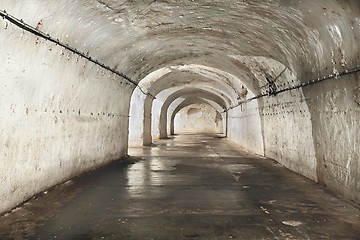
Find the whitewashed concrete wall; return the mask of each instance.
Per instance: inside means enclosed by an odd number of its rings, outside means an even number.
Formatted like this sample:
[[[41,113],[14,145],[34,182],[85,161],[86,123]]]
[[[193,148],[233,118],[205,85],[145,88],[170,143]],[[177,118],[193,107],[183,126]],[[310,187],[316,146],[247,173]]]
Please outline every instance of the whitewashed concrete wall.
[[[130,113],[129,124],[129,146],[132,147],[138,147],[143,146],[144,142],[143,135],[144,137],[144,106],[146,95],[142,94],[140,89],[136,88],[133,93],[131,97]]]
[[[159,100],[158,103],[156,98],[153,102],[152,107],[152,119],[151,123],[152,125],[151,130],[152,140],[159,139],[160,137],[159,123],[160,119],[159,120],[161,108],[160,107],[161,105]]]
[[[246,149],[252,152],[256,153],[260,155],[264,155],[263,136],[262,132],[262,128],[258,105],[257,101],[253,101],[240,106],[233,109],[228,112],[228,122],[227,137],[231,140],[240,145]]]
[[[174,128],[175,134],[184,133],[223,133],[223,122],[222,117],[213,107],[208,104],[203,103],[199,104],[192,104],[184,108],[177,113],[174,120]]]
[[[303,129],[312,134],[317,162],[316,172],[317,172],[318,181],[333,190],[342,194],[353,201],[360,202],[360,104],[360,74],[358,73],[323,82],[305,89],[304,92],[309,107],[309,111],[301,114],[311,115],[312,129]]]
[[[167,119],[166,117],[167,125],[167,135],[169,136],[174,134],[174,125],[172,117],[175,110],[185,99],[183,98],[177,98],[170,104],[167,113]],[[161,127],[160,124],[160,118],[159,121],[159,127]]]
[[[305,98],[301,89],[298,89],[276,95],[276,97],[268,97],[261,99],[260,115],[262,120],[262,124],[264,143],[265,156],[276,160],[288,168],[305,176],[313,180],[317,181],[316,168],[316,163],[315,150],[313,138],[311,116]]]
[[[311,118],[305,98],[301,89],[272,96],[266,97],[246,103],[229,111],[228,137],[246,149],[255,153],[274,159],[286,167],[307,177],[313,180],[317,180],[316,168],[317,162],[315,155],[315,149],[313,141],[312,126]]]
[[[229,126],[228,137],[245,148],[263,155],[277,161],[292,170],[322,184],[356,202],[360,202],[360,183],[359,179],[360,169],[359,161],[360,157],[360,129],[360,74],[354,74],[326,81],[300,89],[290,91],[259,99],[259,102],[253,101],[229,111]]]
[[[249,150],[264,155],[277,161],[288,168],[305,176],[313,180],[317,180],[316,171],[316,161],[312,130],[312,124],[307,103],[301,88],[296,90],[288,91],[274,95],[264,97],[246,103],[234,109],[229,112],[229,137]],[[265,93],[271,91],[269,81],[274,81],[274,89],[280,89],[286,86],[292,86],[300,83],[296,75],[292,73],[289,69],[279,62],[263,57],[251,57],[237,56],[236,58],[245,62],[259,81],[261,82],[260,87],[261,92]],[[251,92],[247,98],[252,98],[253,94]]]
[[[179,111],[188,106],[194,104],[203,104],[211,106],[217,112],[215,121],[218,128],[218,124],[222,125],[222,131],[218,130],[219,131],[215,133],[221,133],[225,135],[226,135],[226,131],[227,125],[226,127],[227,119],[227,115],[224,111],[225,106],[222,106],[215,102],[211,100],[207,99],[201,99],[196,98],[198,99],[187,99],[185,100],[176,107],[168,117],[170,125],[169,130],[170,128],[170,135],[174,135],[174,123],[175,117]],[[169,111],[171,106],[170,104],[169,109]]]
[[[72,177],[119,158],[125,155],[127,150],[128,120],[129,103],[132,86],[123,84],[120,78],[97,66],[47,41],[40,39],[11,25],[0,19],[1,26],[0,31],[0,117],[0,212],[8,210],[37,193],[64,181]]]

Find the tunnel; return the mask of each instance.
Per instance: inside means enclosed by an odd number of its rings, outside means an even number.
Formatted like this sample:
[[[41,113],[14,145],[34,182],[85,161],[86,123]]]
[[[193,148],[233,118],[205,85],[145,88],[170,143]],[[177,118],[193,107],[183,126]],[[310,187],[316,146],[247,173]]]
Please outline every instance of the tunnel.
[[[167,154],[186,145],[196,153],[195,144],[218,142],[204,150],[219,146],[226,150],[230,146],[240,151],[239,156],[254,156],[283,167],[332,194],[323,202],[331,201],[333,194],[356,209],[345,215],[359,218],[360,188],[360,2],[355,0],[342,1],[330,0],[195,0],[91,0],[81,1],[5,0],[0,2],[0,115],[0,215],[6,216],[28,201],[76,178],[118,162],[126,162],[133,156],[131,148],[142,157],[148,154]],[[212,151],[209,156],[220,156],[221,149]],[[216,165],[222,170],[227,163],[225,159]],[[142,163],[144,172],[149,165]],[[358,223],[357,228],[360,237],[360,227]]]

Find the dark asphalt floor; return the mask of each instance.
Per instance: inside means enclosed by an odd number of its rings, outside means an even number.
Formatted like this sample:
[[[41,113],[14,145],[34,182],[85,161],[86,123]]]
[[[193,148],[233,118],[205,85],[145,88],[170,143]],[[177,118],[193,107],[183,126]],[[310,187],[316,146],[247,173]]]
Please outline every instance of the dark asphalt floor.
[[[100,169],[77,178],[39,195],[12,212],[0,218],[0,239],[68,239],[72,240],[101,239],[220,239],[360,239],[360,212],[358,208],[322,187],[307,179],[289,171],[272,160],[262,158],[238,149],[223,138],[216,136],[184,135],[170,139],[157,141],[153,146],[129,150],[131,157],[118,161]]]

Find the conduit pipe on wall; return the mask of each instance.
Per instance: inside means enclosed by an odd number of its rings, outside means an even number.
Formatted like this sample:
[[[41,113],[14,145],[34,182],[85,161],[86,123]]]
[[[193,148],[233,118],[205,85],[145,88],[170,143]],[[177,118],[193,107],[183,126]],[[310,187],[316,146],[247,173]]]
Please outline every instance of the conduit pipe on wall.
[[[133,85],[139,88],[141,92],[145,95],[147,95],[155,99],[155,97],[149,93],[147,93],[133,80],[129,77],[122,73],[104,64],[93,58],[87,53],[81,52],[81,51],[77,49],[72,47],[56,38],[50,36],[50,35],[43,32],[39,30],[24,22],[23,20],[13,16],[7,13],[6,10],[0,10],[0,15],[2,18],[7,20],[12,23],[16,26],[24,30],[44,39],[54,43],[85,59],[121,77]]]
[[[353,74],[360,71],[360,67],[359,67],[349,70],[345,70],[345,71],[334,74],[330,74],[330,75],[315,79],[302,83],[292,86],[288,87],[278,90],[274,91],[270,88],[267,93],[261,94],[245,100],[235,105],[230,107],[223,112],[227,112],[230,110],[242,105],[243,104],[263,97],[270,96],[274,96],[280,93],[297,89],[305,87],[311,85],[319,83],[323,81],[341,77],[346,75]],[[271,87],[271,85],[268,86]]]

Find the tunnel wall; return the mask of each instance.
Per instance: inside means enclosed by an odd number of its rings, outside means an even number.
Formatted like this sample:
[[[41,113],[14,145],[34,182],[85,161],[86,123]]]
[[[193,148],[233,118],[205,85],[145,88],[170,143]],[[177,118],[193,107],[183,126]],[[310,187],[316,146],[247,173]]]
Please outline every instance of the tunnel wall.
[[[208,104],[200,103],[195,103],[197,104],[192,104],[184,108],[177,113],[174,120],[174,128],[175,134],[182,133],[223,133],[223,125],[222,116],[212,107]]]
[[[313,180],[317,181],[316,170],[316,160],[313,140],[311,116],[304,96],[302,90],[297,89],[290,92],[281,93],[275,96],[267,96],[244,104],[229,111],[229,123],[228,138],[232,140],[248,150],[275,160],[288,168]]]
[[[335,191],[360,204],[360,183],[359,179],[360,173],[360,149],[360,132],[359,128],[360,124],[360,74],[358,73],[341,77],[337,79],[335,78],[304,89],[304,93],[308,102],[312,123],[312,133],[316,152],[317,165],[316,170],[319,183],[323,184]]]
[[[227,137],[231,140],[240,145],[246,149],[257,154],[264,155],[263,137],[261,128],[261,124],[258,105],[257,101],[253,101],[244,104],[228,111],[228,122]]]
[[[263,155],[273,159],[290,169],[313,180],[325,185],[334,191],[358,203],[360,202],[360,184],[359,180],[360,168],[359,160],[360,156],[359,150],[360,134],[359,130],[360,120],[360,75],[357,73],[335,78],[302,88],[284,92],[273,96],[266,96],[258,100],[258,108],[254,101],[250,102],[229,111],[229,124],[228,137],[245,148],[261,154],[261,141],[263,145]],[[259,116],[261,121],[256,121]]]
[[[259,110],[262,122],[265,156],[274,159],[288,168],[313,180],[317,181],[316,170],[316,161],[312,129],[311,115],[301,88],[287,92],[281,93],[275,96],[266,97],[259,100]]]
[[[0,39],[1,49],[0,60],[1,64],[0,73],[0,182],[0,213],[9,210],[35,194],[67,180],[72,177],[119,158],[125,155],[127,150],[127,138],[129,102],[133,86],[125,85],[119,77],[84,59],[54,44],[39,38],[0,19]]]

